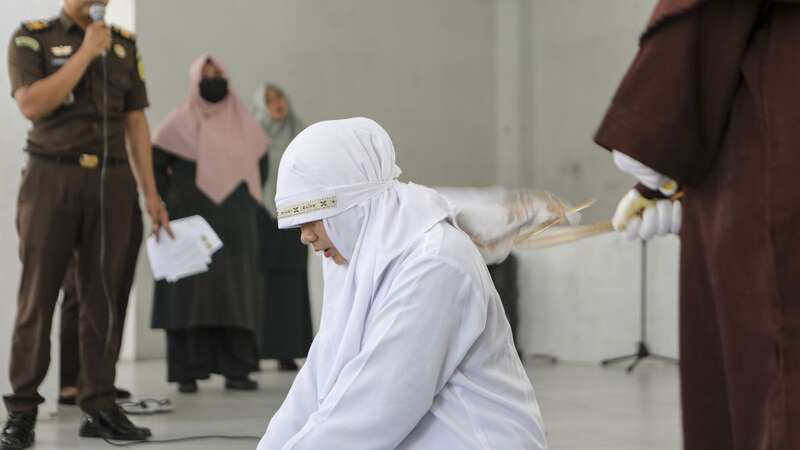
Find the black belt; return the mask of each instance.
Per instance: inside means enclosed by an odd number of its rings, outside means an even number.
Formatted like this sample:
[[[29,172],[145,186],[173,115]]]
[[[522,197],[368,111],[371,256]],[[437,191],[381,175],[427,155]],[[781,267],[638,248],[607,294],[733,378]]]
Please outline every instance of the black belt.
[[[102,161],[102,157],[98,155],[86,153],[78,155],[54,155],[32,152],[28,151],[30,156],[37,159],[53,162],[60,164],[78,166],[87,169],[97,169],[101,167]],[[107,157],[107,167],[114,167],[128,164],[127,158]]]

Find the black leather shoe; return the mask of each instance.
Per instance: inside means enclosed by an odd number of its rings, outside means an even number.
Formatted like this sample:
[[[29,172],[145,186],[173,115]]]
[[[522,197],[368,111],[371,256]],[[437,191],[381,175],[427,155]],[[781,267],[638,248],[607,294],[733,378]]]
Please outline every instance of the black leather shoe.
[[[131,398],[132,396],[131,392],[125,389],[117,387],[115,387],[116,394],[116,398],[119,399],[126,400]]]
[[[293,359],[286,359],[284,360],[279,360],[278,365],[278,370],[285,372],[295,372],[299,370],[299,367]]]
[[[137,427],[132,423],[124,413],[121,408],[115,406],[100,411],[91,415],[87,415],[83,417],[79,433],[80,437],[95,438],[103,438],[118,441],[141,441],[146,440],[152,436],[150,429]]]
[[[35,434],[34,430],[37,417],[37,411],[28,411],[26,412],[9,413],[7,421],[0,437],[0,449],[5,450],[20,450],[30,448],[35,443]]]
[[[225,387],[230,390],[251,391],[259,390],[258,389],[259,386],[257,382],[248,378],[242,379],[226,379]]]
[[[77,396],[59,396],[59,398],[58,402],[60,405],[71,406],[76,406],[77,404]]]
[[[198,386],[196,381],[192,380],[193,381],[184,382],[180,382],[179,385],[179,389],[178,387],[180,393],[194,393],[198,392]]]

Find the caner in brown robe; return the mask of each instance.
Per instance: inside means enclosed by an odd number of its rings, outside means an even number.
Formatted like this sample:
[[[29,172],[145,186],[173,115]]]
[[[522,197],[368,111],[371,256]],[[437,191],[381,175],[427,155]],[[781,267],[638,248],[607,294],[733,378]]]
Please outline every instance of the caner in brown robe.
[[[681,236],[680,341],[684,440],[686,450],[800,450],[800,189],[797,184],[800,179],[800,1],[732,0],[661,0],[641,41],[641,48],[618,91],[595,139],[601,146],[623,152],[687,187]]]

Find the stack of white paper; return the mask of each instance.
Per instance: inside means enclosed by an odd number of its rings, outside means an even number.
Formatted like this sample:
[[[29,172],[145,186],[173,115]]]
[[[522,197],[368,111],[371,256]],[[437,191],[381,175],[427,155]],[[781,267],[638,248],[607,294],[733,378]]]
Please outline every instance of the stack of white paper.
[[[172,221],[170,225],[174,235],[174,240],[162,228],[158,241],[152,235],[147,241],[147,251],[151,267],[156,280],[166,280],[171,282],[207,271],[213,254],[223,247],[223,243],[205,219],[200,216],[193,216]]]

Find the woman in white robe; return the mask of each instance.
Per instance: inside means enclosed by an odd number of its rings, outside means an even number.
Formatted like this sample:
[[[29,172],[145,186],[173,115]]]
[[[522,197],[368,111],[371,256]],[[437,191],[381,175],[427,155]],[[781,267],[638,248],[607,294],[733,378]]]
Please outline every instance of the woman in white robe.
[[[321,327],[306,361],[281,408],[273,417],[257,450],[369,450],[376,449],[465,450],[539,450],[547,449],[539,408],[531,385],[514,346],[508,322],[481,255],[467,236],[454,225],[449,203],[435,191],[421,186],[399,182],[394,149],[387,132],[371,119],[359,118],[317,123],[304,131],[290,144],[280,164],[276,199],[280,228],[301,228],[302,240],[324,255],[324,295]]]

